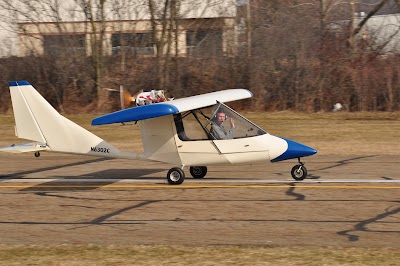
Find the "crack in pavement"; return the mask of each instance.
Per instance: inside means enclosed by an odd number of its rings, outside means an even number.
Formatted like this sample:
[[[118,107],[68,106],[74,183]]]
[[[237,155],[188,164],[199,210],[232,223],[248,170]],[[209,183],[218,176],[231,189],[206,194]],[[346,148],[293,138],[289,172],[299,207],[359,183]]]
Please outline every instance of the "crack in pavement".
[[[126,211],[141,207],[152,203],[158,202],[160,201],[149,200],[151,201],[145,201],[138,204],[132,205],[134,206],[129,206],[107,214],[94,219],[89,223],[91,224],[99,224],[103,222],[109,218],[120,214]]]
[[[387,211],[372,218],[358,222],[354,227],[354,229],[350,230],[346,230],[337,232],[338,235],[345,236],[347,237],[349,241],[355,242],[359,240],[360,238],[359,236],[354,233],[359,232],[371,232],[390,233],[400,233],[400,231],[394,230],[395,231],[391,231],[385,230],[386,231],[378,230],[370,230],[366,227],[369,225],[376,222],[383,223],[390,223],[388,222],[379,222],[379,220],[383,219],[390,216],[400,213],[400,207],[398,207],[390,211],[388,209]],[[393,222],[394,224],[398,224],[397,222]]]
[[[130,199],[122,199],[104,198],[97,198],[79,197],[67,196],[56,194],[51,194],[51,192],[35,192],[34,195],[48,197],[52,197],[65,199],[80,200],[102,201],[108,201],[123,202],[127,202],[127,201],[131,202],[134,200]],[[67,191],[70,192],[72,191]],[[81,192],[83,191],[78,191]]]
[[[370,155],[372,156],[363,156],[347,159],[336,162],[336,165],[334,165],[319,169],[317,169],[318,171],[325,170],[342,166],[347,164],[352,161],[363,159],[367,158],[376,157],[375,155]]]

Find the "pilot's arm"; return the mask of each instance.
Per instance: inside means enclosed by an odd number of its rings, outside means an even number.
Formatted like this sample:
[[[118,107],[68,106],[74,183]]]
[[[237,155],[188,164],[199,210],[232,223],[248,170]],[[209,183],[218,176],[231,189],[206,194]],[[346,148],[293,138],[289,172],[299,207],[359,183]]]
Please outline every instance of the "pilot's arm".
[[[234,137],[234,133],[235,125],[234,120],[233,118],[229,118],[230,125],[231,127],[228,133],[228,139],[233,139]]]
[[[231,127],[228,132],[226,140],[227,139],[233,139],[234,137],[234,127]]]
[[[231,127],[229,131],[227,133],[225,129],[225,128],[221,126],[221,127],[216,124],[212,124],[212,130],[211,134],[218,140],[222,140],[233,139],[234,133],[234,127]]]

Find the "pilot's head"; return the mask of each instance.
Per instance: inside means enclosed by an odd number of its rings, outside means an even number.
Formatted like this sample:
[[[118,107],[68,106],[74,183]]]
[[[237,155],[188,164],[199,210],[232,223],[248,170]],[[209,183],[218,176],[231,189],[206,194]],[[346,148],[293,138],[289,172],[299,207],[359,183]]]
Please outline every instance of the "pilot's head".
[[[220,125],[226,120],[226,115],[223,110],[218,110],[217,114],[216,115],[216,122],[219,126]]]

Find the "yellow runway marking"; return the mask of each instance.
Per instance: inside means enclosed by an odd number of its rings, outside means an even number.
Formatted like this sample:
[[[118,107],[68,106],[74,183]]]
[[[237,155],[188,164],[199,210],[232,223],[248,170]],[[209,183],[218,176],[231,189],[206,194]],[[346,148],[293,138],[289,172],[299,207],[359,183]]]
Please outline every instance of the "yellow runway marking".
[[[7,189],[14,188],[19,189],[30,188],[34,188],[38,189],[43,188],[68,188],[72,189],[77,188],[77,189],[81,188],[114,189],[226,189],[270,189],[274,189],[281,188],[285,189],[289,188],[304,189],[347,189],[400,189],[400,186],[372,186],[342,185],[331,185],[333,186],[325,185],[270,185],[213,185],[207,186],[201,185],[197,186],[193,185],[2,185],[0,189]]]

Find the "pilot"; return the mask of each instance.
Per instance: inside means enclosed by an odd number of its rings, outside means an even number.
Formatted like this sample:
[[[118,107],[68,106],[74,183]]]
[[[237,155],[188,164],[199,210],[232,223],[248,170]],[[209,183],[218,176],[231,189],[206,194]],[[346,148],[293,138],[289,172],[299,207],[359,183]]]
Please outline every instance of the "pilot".
[[[218,140],[222,140],[233,139],[235,126],[233,118],[229,118],[230,125],[230,129],[227,131],[223,125],[224,121],[228,118],[227,117],[225,113],[221,108],[217,112],[211,127],[211,134]]]

